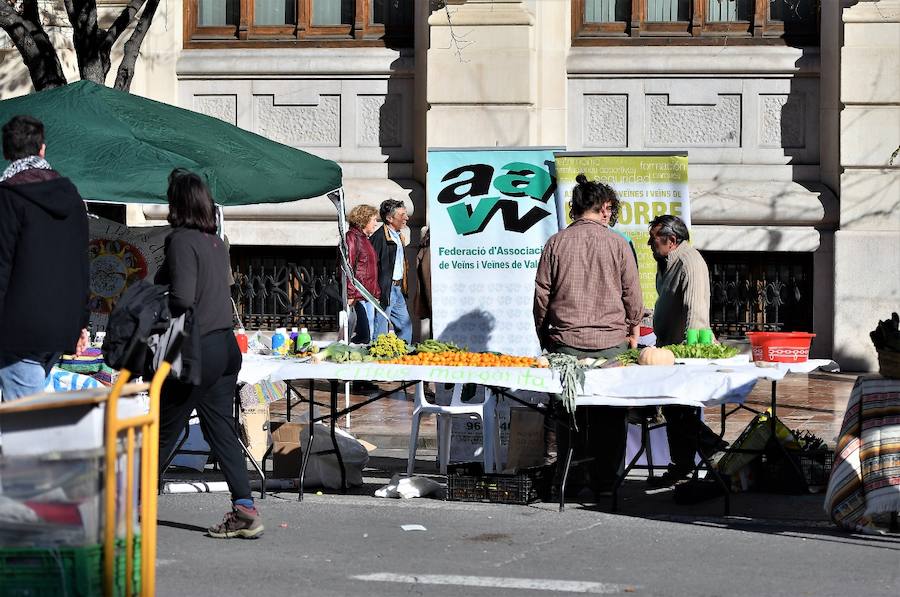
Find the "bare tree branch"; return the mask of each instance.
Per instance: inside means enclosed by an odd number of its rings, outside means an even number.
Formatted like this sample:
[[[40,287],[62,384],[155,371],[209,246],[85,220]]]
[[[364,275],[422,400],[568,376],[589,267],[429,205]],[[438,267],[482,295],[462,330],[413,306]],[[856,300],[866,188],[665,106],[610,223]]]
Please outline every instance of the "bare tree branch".
[[[68,19],[73,31],[72,38],[81,79],[104,85],[112,65],[111,54],[114,46],[137,18],[137,23],[124,48],[124,57],[118,69],[115,86],[120,89],[128,90],[134,73],[141,45],[151,25],[160,0],[129,0],[108,29],[100,27],[97,11],[97,0],[62,0]],[[65,85],[66,81],[57,51],[42,25],[39,0],[22,0],[18,10],[16,0],[0,0],[0,26],[10,37],[19,52],[37,90]]]
[[[146,34],[150,27],[159,4],[159,0],[147,0],[138,22],[131,36],[125,44],[123,50],[123,57],[118,69],[114,87],[120,90],[129,91],[141,45]]]
[[[100,45],[106,32],[99,27],[96,4],[96,0],[64,0],[70,23],[73,29],[73,43],[79,68],[80,78],[104,85],[106,75],[110,68],[110,60],[107,51],[105,55]]]
[[[5,30],[14,26],[14,25],[22,23],[22,17],[7,0],[0,0],[0,26]]]
[[[104,42],[104,47],[111,48],[130,24],[144,4],[146,0],[131,0],[128,6],[125,7],[106,32]]]
[[[36,0],[24,0],[23,13],[19,13],[7,0],[0,0],[0,25],[10,37],[20,54],[28,70],[36,91],[66,85],[66,80],[56,50],[41,24]]]

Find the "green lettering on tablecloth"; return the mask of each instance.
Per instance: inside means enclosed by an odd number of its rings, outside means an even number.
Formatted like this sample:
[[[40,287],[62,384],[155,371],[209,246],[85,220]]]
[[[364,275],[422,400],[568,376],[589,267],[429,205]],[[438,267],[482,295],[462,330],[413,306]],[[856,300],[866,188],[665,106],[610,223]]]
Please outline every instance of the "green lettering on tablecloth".
[[[438,382],[445,381],[449,379],[450,371],[450,367],[431,367],[429,370],[428,377],[430,381]]]

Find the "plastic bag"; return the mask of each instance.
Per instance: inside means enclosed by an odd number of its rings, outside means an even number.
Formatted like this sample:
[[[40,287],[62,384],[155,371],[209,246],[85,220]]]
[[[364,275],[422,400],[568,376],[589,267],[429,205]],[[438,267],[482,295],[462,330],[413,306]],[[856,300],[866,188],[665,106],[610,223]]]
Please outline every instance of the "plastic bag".
[[[323,423],[316,423],[313,451],[310,455],[304,479],[304,488],[313,487],[322,487],[332,489],[341,489],[341,470],[335,453],[320,453],[334,450],[334,444],[331,440],[329,427]],[[336,427],[336,442],[341,453],[346,475],[346,488],[362,485],[362,473],[369,460],[368,451],[355,437]],[[304,452],[308,449],[309,441],[309,430],[304,430],[302,437],[302,448]]]

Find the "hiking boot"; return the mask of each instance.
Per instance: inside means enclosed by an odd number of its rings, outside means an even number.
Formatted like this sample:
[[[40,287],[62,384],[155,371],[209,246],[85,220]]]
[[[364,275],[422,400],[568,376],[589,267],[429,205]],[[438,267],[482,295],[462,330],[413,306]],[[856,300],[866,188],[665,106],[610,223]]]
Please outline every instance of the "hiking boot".
[[[208,528],[207,533],[210,537],[217,538],[237,538],[256,539],[262,535],[264,530],[260,515],[256,508],[249,508],[239,505],[234,505],[232,510],[225,515],[221,524]]]

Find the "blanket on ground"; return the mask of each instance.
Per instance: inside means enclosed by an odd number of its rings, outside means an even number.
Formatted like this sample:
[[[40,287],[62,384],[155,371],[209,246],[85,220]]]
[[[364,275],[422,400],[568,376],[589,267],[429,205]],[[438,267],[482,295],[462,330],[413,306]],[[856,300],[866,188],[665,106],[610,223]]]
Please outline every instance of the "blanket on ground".
[[[825,499],[825,509],[835,523],[851,531],[870,532],[874,530],[871,518],[873,514],[900,511],[900,380],[888,379],[877,376],[862,376],[857,379],[849,399],[836,449],[835,460]]]

